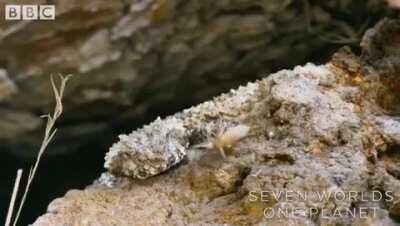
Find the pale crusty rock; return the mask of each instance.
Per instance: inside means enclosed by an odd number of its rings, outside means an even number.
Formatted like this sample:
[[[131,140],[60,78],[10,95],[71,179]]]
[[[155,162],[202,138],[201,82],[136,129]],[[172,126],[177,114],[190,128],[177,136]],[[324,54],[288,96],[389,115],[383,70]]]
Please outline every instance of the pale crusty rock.
[[[106,167],[110,169],[110,173],[106,173],[93,185],[81,191],[70,191],[62,198],[54,200],[49,206],[48,213],[36,219],[35,226],[57,225],[338,225],[398,225],[390,216],[398,216],[398,207],[400,180],[390,174],[384,158],[389,155],[399,155],[390,137],[400,132],[398,127],[380,125],[395,125],[396,118],[385,113],[377,100],[361,94],[375,90],[365,90],[366,85],[375,81],[366,74],[359,74],[364,80],[360,83],[354,83],[347,67],[339,67],[339,63],[347,60],[338,53],[329,64],[316,66],[312,64],[281,71],[261,80],[254,82],[162,120],[158,119],[151,124],[135,131],[129,135],[122,135],[119,142],[112,147],[106,158]],[[199,150],[195,146],[208,140],[222,127],[230,127],[239,123],[250,127],[250,133],[235,146],[225,160],[216,150]],[[368,213],[367,218],[347,217],[337,217],[325,218],[321,215],[297,214],[286,217],[265,218],[264,211],[268,208],[276,209],[280,207],[322,209],[333,212],[336,208],[352,208],[377,207],[377,214]],[[264,191],[292,191],[314,193],[327,191],[363,193],[367,199],[344,200],[326,199],[320,200],[314,195],[307,199],[292,201],[282,198],[266,200],[254,199],[253,194],[260,194]],[[382,201],[368,201],[374,190],[393,192],[394,199],[386,207]],[[174,164],[168,165],[171,159],[162,157],[177,151],[182,148],[179,152],[184,158],[175,166],[177,157],[171,158]],[[133,180],[138,175],[134,169],[145,169],[145,176],[156,175],[145,180]],[[154,159],[156,165],[171,166],[166,172],[163,166],[158,172],[147,166],[153,164]],[[355,57],[355,61],[362,65],[362,61]],[[163,155],[159,148],[165,148]]]
[[[397,107],[399,103],[395,85],[397,80],[385,80],[381,78],[394,78],[389,72],[394,68],[384,68],[386,64],[376,67],[368,63],[372,56],[364,55],[365,61],[354,55],[345,48],[334,55],[329,63],[317,66],[312,64],[281,71],[263,79],[238,88],[204,103],[163,119],[158,119],[151,124],[121,137],[106,156],[106,167],[111,171],[105,173],[92,185],[81,191],[70,191],[63,197],[55,200],[48,206],[48,212],[33,222],[34,226],[61,225],[264,225],[311,225],[392,226],[399,225],[400,209],[400,158],[398,136],[400,131]],[[201,150],[195,147],[218,136],[217,132],[237,125],[247,125],[250,129],[248,135],[233,147],[226,160],[215,150]],[[349,209],[361,212],[364,208],[375,208],[361,217],[344,216],[334,217],[325,217],[321,214],[313,215],[305,211],[284,217],[264,215],[280,208],[305,209],[313,208],[330,213],[339,208]],[[293,191],[310,194],[306,199],[289,200],[283,196],[261,200],[262,193]],[[352,199],[318,199],[320,192],[350,193],[363,194]],[[374,194],[378,191],[389,195],[390,199],[375,199]],[[137,180],[137,169],[142,169],[147,180]],[[390,41],[395,37],[391,35],[383,39]],[[178,159],[172,153],[180,153]],[[386,26],[384,22],[377,27]],[[374,35],[369,37],[376,40]]]
[[[65,93],[65,118],[61,119],[58,138],[49,154],[78,150],[90,142],[97,143],[97,134],[107,134],[115,125],[153,119],[153,109],[165,109],[165,105],[175,110],[198,103],[249,80],[254,80],[279,69],[302,65],[310,59],[322,61],[321,56],[328,56],[334,44],[339,41],[335,37],[356,33],[363,22],[368,20],[371,26],[379,15],[391,15],[383,0],[369,0],[365,2],[335,0],[331,1],[229,0],[216,1],[212,0],[120,0],[116,1],[98,0],[55,0],[48,4],[54,4],[56,9],[56,21],[10,21],[0,20],[0,68],[4,68],[17,90],[12,99],[1,99],[0,110],[11,110],[28,115],[38,116],[49,111],[53,98],[49,91],[49,74],[75,74]],[[41,140],[43,121],[33,129],[15,128],[20,131],[25,131],[22,136],[0,136],[4,151],[31,156]],[[45,4],[44,0],[25,0],[23,4]],[[0,1],[1,10],[7,4],[15,4],[15,0]],[[0,117],[0,130],[7,130],[3,125],[8,123]],[[343,37],[343,41],[350,40],[350,44],[360,37]],[[73,134],[81,129],[85,132],[78,136]],[[92,126],[98,122],[101,117],[101,126]],[[4,19],[4,11],[0,11],[0,16]],[[350,9],[357,9],[357,16]],[[193,91],[187,96],[186,89]],[[72,125],[66,121],[77,122]]]
[[[390,118],[384,117],[378,117],[380,118],[376,118],[376,124],[380,126],[380,130],[381,129],[383,134],[387,135],[387,139],[391,141],[395,144],[400,145],[400,118],[396,118],[388,117]]]

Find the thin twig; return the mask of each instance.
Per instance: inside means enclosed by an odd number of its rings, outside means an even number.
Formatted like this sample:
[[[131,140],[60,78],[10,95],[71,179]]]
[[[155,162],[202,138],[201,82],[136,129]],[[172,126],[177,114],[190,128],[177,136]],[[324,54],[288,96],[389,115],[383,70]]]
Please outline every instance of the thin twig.
[[[12,196],[10,202],[9,207],[5,224],[5,226],[9,226],[11,222],[11,220],[13,213],[15,202],[16,198],[18,193],[19,187],[20,182],[23,170],[21,169],[20,168],[17,172],[16,180],[15,181]]]
[[[47,122],[45,130],[45,134],[34,165],[33,166],[30,171],[23,195],[23,196],[19,205],[18,211],[14,221],[14,226],[16,226],[23,207],[27,196],[29,192],[31,184],[36,174],[37,169],[41,160],[41,158],[48,145],[51,141],[56,133],[57,129],[53,128],[56,121],[61,115],[63,111],[62,100],[63,95],[67,81],[70,79],[71,75],[64,77],[61,75],[59,75],[61,81],[60,88],[57,89],[52,75],[51,78],[51,83],[56,101],[56,105],[52,116],[49,114],[44,117],[47,117]]]

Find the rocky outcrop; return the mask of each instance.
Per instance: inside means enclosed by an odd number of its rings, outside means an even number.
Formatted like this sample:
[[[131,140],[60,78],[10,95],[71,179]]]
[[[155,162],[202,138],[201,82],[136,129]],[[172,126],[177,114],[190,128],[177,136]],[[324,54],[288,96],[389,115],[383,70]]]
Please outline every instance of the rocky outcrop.
[[[329,55],[335,43],[355,44],[363,33],[358,31],[368,19],[370,24],[380,15],[390,13],[382,0],[357,1],[308,1],[275,0],[271,1],[229,0],[222,1],[140,0],[109,1],[103,0],[55,0],[50,3],[56,5],[56,21],[0,21],[0,66],[8,75],[0,77],[0,111],[2,115],[0,122],[0,131],[1,150],[31,156],[41,140],[43,124],[37,117],[48,112],[53,99],[49,92],[49,75],[53,73],[74,74],[74,79],[67,90],[65,100],[65,117],[60,123],[60,132],[50,154],[78,150],[83,146],[96,141],[99,134],[103,136],[127,124],[126,129],[139,122],[152,120],[157,114],[157,108],[171,112],[204,100],[249,80],[254,80],[273,71],[302,64],[308,59],[321,60]],[[24,1],[24,4],[38,4],[46,1]],[[16,1],[1,1],[0,8]],[[7,91],[3,94],[3,79]],[[193,91],[190,96],[185,93],[188,89]],[[10,120],[14,125],[10,130]],[[342,15],[340,20],[335,15]]]
[[[120,141],[112,147],[106,157],[106,168],[110,171],[105,173],[92,185],[81,191],[73,190],[50,204],[47,213],[37,219],[34,226],[57,225],[377,225],[400,225],[395,220],[400,217],[400,179],[398,169],[400,165],[400,136],[399,103],[398,60],[400,56],[393,47],[399,46],[400,25],[398,21],[385,20],[367,32],[362,42],[363,52],[361,57],[355,56],[347,47],[338,51],[327,64],[318,66],[313,64],[296,67],[292,70],[283,70],[179,113],[153,123],[129,134],[120,136]],[[223,146],[229,150],[225,159],[214,146],[201,145],[226,137],[229,130],[238,125],[243,125],[251,129],[239,140],[226,142]],[[320,194],[333,194],[338,196],[320,198]],[[289,211],[283,215],[278,215],[278,211]]]

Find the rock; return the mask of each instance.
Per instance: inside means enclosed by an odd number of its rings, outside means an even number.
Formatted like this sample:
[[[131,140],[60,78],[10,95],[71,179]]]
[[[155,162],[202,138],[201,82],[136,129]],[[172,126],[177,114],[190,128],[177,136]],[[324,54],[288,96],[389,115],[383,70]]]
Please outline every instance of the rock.
[[[400,8],[400,1],[396,0],[387,0],[387,1],[391,7],[398,8]]]
[[[57,154],[76,151],[91,143],[97,143],[97,135],[111,133],[109,139],[128,128],[113,130],[121,125],[139,124],[153,120],[160,111],[153,110],[168,108],[170,113],[203,101],[240,84],[245,80],[254,80],[273,71],[305,63],[309,58],[324,62],[321,57],[328,56],[336,40],[330,40],[331,34],[347,34],[348,29],[356,31],[368,19],[392,13],[381,0],[369,0],[368,4],[341,0],[316,2],[304,1],[226,0],[222,1],[140,0],[113,1],[97,0],[56,0],[51,2],[56,7],[56,20],[43,23],[30,21],[0,21],[0,67],[5,70],[15,92],[7,99],[0,98],[0,111],[9,111],[33,117],[48,113],[53,98],[49,91],[49,74],[75,74],[65,93],[65,116],[60,122],[60,130],[49,154]],[[2,150],[27,157],[34,156],[41,140],[44,122],[34,123],[27,130],[23,124],[16,124],[19,136],[0,135]],[[85,139],[76,136],[72,133],[81,129],[82,125],[93,125],[101,121],[101,126],[84,128]],[[0,131],[8,129],[6,118],[2,117],[0,121]],[[343,38],[351,45],[357,37]],[[1,8],[14,1],[1,1]],[[343,21],[338,21],[334,15],[343,15]],[[25,1],[39,4],[47,1]],[[186,90],[192,90],[191,95],[187,95]],[[357,16],[350,9],[357,9]],[[0,79],[0,93],[3,84]],[[361,20],[354,20],[355,15]]]
[[[400,183],[396,169],[399,164],[398,136],[400,129],[396,116],[384,108],[380,101],[383,95],[395,95],[375,88],[384,86],[377,68],[346,50],[341,50],[326,65],[309,64],[281,71],[198,105],[134,131],[129,135],[122,135],[106,156],[106,172],[92,185],[81,191],[70,191],[63,197],[55,200],[49,205],[48,212],[36,220],[34,226],[57,225],[371,225],[400,225],[395,220],[399,217]],[[250,129],[249,133],[233,146],[231,151],[224,159],[215,148],[198,149],[205,143],[222,135],[217,131],[226,131],[237,125],[247,125]],[[388,98],[392,105],[399,105],[395,98]],[[278,215],[280,210],[289,211],[287,215]],[[137,169],[144,169],[145,174],[137,174]],[[156,164],[156,171],[147,163]],[[322,198],[321,194],[335,195]]]
[[[7,74],[7,73],[4,69],[0,69],[0,101],[3,101],[9,98],[10,98],[10,96],[16,92],[17,92],[17,89],[14,83],[10,79]]]

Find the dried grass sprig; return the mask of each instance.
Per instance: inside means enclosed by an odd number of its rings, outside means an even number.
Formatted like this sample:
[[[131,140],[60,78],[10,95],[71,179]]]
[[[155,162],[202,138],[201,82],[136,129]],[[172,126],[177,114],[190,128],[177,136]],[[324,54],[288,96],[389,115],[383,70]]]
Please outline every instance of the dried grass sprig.
[[[23,170],[21,169],[20,168],[17,172],[16,180],[15,181],[12,196],[10,202],[8,211],[6,219],[5,226],[9,226],[11,222],[13,210],[14,208],[16,198],[18,193],[19,187],[20,182]]]
[[[28,194],[32,183],[36,174],[38,166],[39,166],[42,156],[48,145],[50,143],[57,131],[57,130],[54,126],[57,120],[61,115],[63,111],[62,99],[67,81],[71,78],[72,74],[65,77],[59,74],[59,76],[61,83],[58,89],[55,83],[53,76],[50,77],[51,83],[55,98],[56,102],[53,114],[44,115],[43,118],[47,118],[47,120],[44,137],[42,141],[41,145],[34,164],[30,169],[27,181],[23,195],[19,204],[18,210],[14,220],[13,225],[16,226]],[[9,226],[10,224],[13,212],[15,200],[15,197],[18,192],[18,187],[14,186],[13,197],[10,204],[8,215],[8,221],[6,221],[6,226]],[[20,180],[22,170],[18,170],[17,179]],[[20,184],[18,180],[18,185]]]

